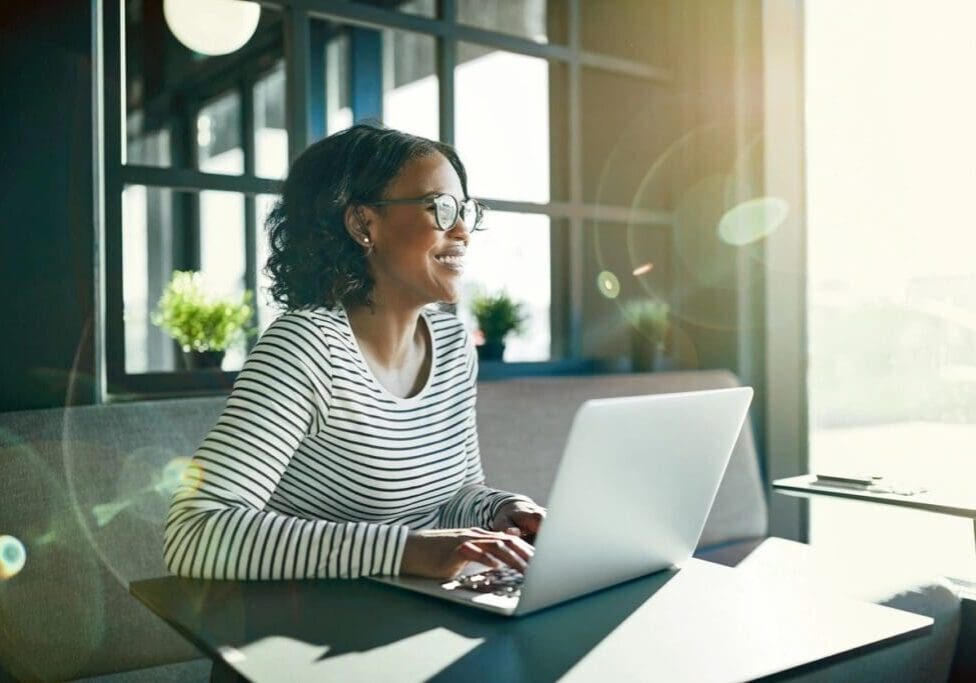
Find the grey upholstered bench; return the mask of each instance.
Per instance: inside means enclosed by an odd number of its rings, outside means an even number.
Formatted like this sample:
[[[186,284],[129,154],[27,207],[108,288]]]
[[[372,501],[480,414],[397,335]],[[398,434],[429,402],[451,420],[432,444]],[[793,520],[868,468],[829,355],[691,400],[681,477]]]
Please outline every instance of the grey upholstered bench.
[[[103,679],[109,681],[208,681],[210,665],[200,653],[128,594],[128,582],[167,574],[161,555],[162,527],[170,497],[162,484],[165,468],[175,459],[189,456],[222,410],[224,398],[205,398],[6,413],[0,413],[0,479],[3,483],[0,532],[17,537],[26,546],[26,561],[21,572],[0,585],[0,664],[18,679],[62,680],[128,672]]]
[[[0,414],[0,532],[22,540],[28,553],[22,572],[0,584],[0,664],[19,678],[57,680],[98,676],[100,681],[206,681],[210,666],[195,649],[126,593],[129,581],[166,574],[161,555],[162,530],[173,473],[193,451],[222,409],[224,398],[201,398]],[[804,581],[932,616],[937,622],[930,635],[818,671],[815,680],[944,680],[958,632],[959,600],[939,581],[890,578],[881,592],[845,580],[843,566],[808,555],[809,547],[780,539],[767,539],[767,509],[751,429],[747,426],[737,444],[701,540],[698,556],[732,565],[745,561],[770,572],[786,571],[803,576]],[[736,385],[736,378],[727,372],[677,372],[629,375],[521,379],[482,383],[479,388],[479,428],[484,465],[490,484],[528,494],[544,503],[576,407],[586,398],[711,388]]]

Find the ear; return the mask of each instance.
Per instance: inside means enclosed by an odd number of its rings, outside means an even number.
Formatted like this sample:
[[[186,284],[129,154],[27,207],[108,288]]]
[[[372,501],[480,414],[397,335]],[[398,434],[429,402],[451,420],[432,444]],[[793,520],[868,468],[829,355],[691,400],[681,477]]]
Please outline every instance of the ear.
[[[347,232],[355,242],[365,247],[371,247],[373,243],[371,231],[370,232],[371,223],[368,209],[360,205],[350,205],[346,210],[344,214],[344,225]]]

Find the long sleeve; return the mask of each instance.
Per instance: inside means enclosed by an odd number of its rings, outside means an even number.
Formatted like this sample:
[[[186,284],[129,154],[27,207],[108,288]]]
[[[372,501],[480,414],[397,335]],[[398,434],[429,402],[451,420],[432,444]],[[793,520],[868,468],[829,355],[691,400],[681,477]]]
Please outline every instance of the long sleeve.
[[[284,315],[272,324],[254,347],[236,381],[223,413],[196,453],[173,498],[165,529],[164,557],[170,572],[185,577],[231,579],[281,579],[346,577],[398,573],[408,530],[406,526],[359,522],[334,522],[288,515],[265,509],[300,443],[319,428],[328,411],[331,376],[327,351],[313,352],[324,347],[320,333],[309,320],[298,315]]]
[[[466,437],[465,441],[466,461],[466,473],[463,487],[442,507],[438,524],[440,528],[488,527],[500,508],[511,501],[519,500],[532,501],[528,497],[510,492],[494,489],[484,485],[485,481],[480,454],[476,417],[476,402],[473,401],[466,419]],[[473,346],[469,342],[468,365],[469,374],[468,379],[476,388],[478,369],[477,356]]]

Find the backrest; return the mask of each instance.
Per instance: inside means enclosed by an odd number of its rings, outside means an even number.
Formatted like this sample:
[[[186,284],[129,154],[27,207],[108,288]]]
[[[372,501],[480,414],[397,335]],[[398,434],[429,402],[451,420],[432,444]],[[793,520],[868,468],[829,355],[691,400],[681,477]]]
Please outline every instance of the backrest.
[[[523,493],[542,503],[546,501],[577,408],[587,399],[732,387],[741,385],[733,373],[717,370],[588,376],[524,378],[480,383],[478,391],[478,419],[481,454],[488,483],[501,489]],[[699,544],[703,548],[731,541],[764,536],[768,530],[767,509],[751,427],[747,419],[735,447]]]
[[[7,413],[0,413],[0,533],[16,537],[27,549],[22,571],[0,583],[0,662],[19,680],[59,680],[144,667],[198,657],[200,653],[127,593],[129,581],[167,574],[162,558],[162,529],[172,489],[172,472],[190,456],[216,419],[225,401],[224,397],[134,403]]]
[[[7,413],[0,413],[0,535],[16,536],[26,548],[26,563],[19,573],[0,582],[0,663],[19,679],[59,680],[157,665],[192,658],[199,653],[126,592],[130,581],[167,574],[162,558],[162,530],[174,477],[214,423],[225,402],[223,396]],[[525,493],[544,503],[576,409],[587,398],[737,386],[732,374],[718,371],[504,380],[479,384],[479,428],[483,461],[490,485]],[[735,449],[704,532],[700,546],[766,534],[766,508],[748,421]]]

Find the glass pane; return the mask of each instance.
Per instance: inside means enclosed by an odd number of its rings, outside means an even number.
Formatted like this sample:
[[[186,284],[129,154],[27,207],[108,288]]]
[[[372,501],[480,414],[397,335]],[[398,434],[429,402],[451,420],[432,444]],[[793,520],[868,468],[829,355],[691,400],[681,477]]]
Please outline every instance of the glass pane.
[[[381,121],[387,126],[433,139],[439,138],[438,79],[436,73],[436,40],[431,36],[410,32],[387,29],[379,30],[313,20],[312,53],[324,61],[319,69],[313,62],[313,70],[323,74],[325,81],[322,88],[324,102],[316,106],[314,93],[312,111],[322,111],[325,117],[325,132],[330,135],[360,121]]]
[[[667,185],[674,163],[686,161],[679,149],[676,157],[674,148],[681,138],[672,134],[672,118],[673,98],[665,95],[659,87],[647,81],[602,70],[582,68],[582,91],[583,194],[585,202],[623,206],[638,206],[642,208],[662,208],[654,203],[646,204],[647,198],[660,194],[660,187]]]
[[[603,222],[588,222],[585,226],[583,317],[588,323],[583,330],[583,352],[584,357],[615,358],[627,369],[635,365],[631,356],[633,338],[638,333],[628,319],[628,308],[653,299],[662,300],[672,308],[672,320],[680,315],[687,303],[676,300],[672,287],[672,244],[670,230],[659,226]],[[672,337],[664,339],[665,347],[661,361],[676,354]]]
[[[128,163],[132,164],[154,166],[168,166],[172,163],[170,159],[171,147],[171,137],[169,128],[163,124],[154,130],[146,130],[143,112],[136,111],[129,115],[127,122]]]
[[[544,203],[550,201],[550,69],[563,70],[562,65],[550,65],[547,60],[460,43],[459,62],[455,72],[456,90],[456,146],[468,170],[470,194],[474,196]]]
[[[467,254],[462,297],[458,307],[458,313],[477,337],[477,325],[470,308],[473,297],[480,295],[494,295],[504,291],[514,300],[523,304],[523,310],[527,315],[524,331],[521,335],[510,334],[506,339],[505,361],[538,361],[550,359],[551,353],[550,295],[551,291],[550,256],[550,219],[546,216],[492,211],[486,219],[489,230],[472,234]]]
[[[269,290],[272,282],[270,277],[264,272],[269,254],[269,246],[268,235],[265,223],[267,217],[275,202],[279,199],[279,195],[256,195],[256,204],[257,227],[256,236],[256,257],[255,261],[257,268],[256,278],[257,288],[255,299],[257,306],[257,323],[261,333],[279,314],[279,310],[273,302]]]
[[[433,18],[436,17],[436,0],[397,0],[393,2],[386,0],[352,0],[356,3],[375,6],[385,9],[394,9],[401,12]]]
[[[163,0],[126,0],[123,50],[124,64],[123,93],[126,140],[122,150],[122,163],[191,169],[194,165],[193,152],[199,146],[203,154],[200,167],[221,173],[242,173],[244,164],[230,163],[229,157],[213,158],[241,146],[239,102],[223,102],[221,98],[258,74],[264,74],[284,57],[281,11],[261,5],[256,27],[250,39],[245,32],[237,36],[245,43],[227,54],[205,55],[186,45],[215,46],[228,36],[225,29],[234,22],[190,21],[191,27],[212,26],[213,34],[204,34],[202,44],[188,38],[178,23],[176,30],[168,24],[163,11]],[[211,109],[219,100],[224,108]]]
[[[323,33],[328,36],[327,41],[318,49],[318,54],[324,54],[325,94],[325,102],[326,130],[329,135],[347,128],[353,124],[353,115],[351,98],[350,69],[350,38],[348,34],[337,30],[338,25],[328,24],[329,31]],[[325,25],[321,22],[313,22],[313,25]],[[315,45],[312,54],[316,54]]]
[[[565,32],[562,17],[556,16],[547,16],[547,4],[550,11],[561,9],[565,3],[551,3],[546,0],[457,0],[457,17],[459,23],[499,32],[511,34],[530,39],[538,43],[561,42],[565,40]]]
[[[436,41],[432,36],[402,31],[385,30],[383,36],[384,74],[383,81],[383,121],[387,126],[432,139],[439,139],[439,90],[436,69]]]
[[[176,366],[173,342],[157,327],[150,323],[150,315],[162,293],[173,267],[173,198],[175,193],[167,189],[128,185],[123,192],[123,286],[125,353],[125,372],[138,373],[172,369]]]
[[[215,296],[226,297],[238,302],[245,291],[245,246],[244,195],[227,192],[204,191],[199,193],[200,211],[200,230],[199,234],[200,256],[200,270],[204,275],[207,285]],[[241,368],[246,355],[246,344],[240,343],[228,349],[222,367],[226,370],[235,370]]]
[[[194,265],[186,260],[191,245],[199,244],[199,267],[209,292],[216,296],[227,296],[239,301],[245,286],[244,198],[241,194],[209,191],[196,193],[141,186],[127,186],[123,192],[123,287],[126,373],[175,371],[182,368],[174,342],[150,321],[173,270],[190,270]],[[228,349],[223,365],[224,370],[238,370],[244,358],[244,341]],[[199,209],[199,232],[184,223],[186,216],[193,215]]]
[[[285,77],[284,62],[279,62],[272,71],[258,80],[254,87],[254,120],[255,174],[262,177],[275,178],[285,178],[288,166],[288,141],[285,112]]]
[[[582,48],[587,51],[640,62],[654,66],[665,67],[669,65],[669,41],[671,34],[669,0],[613,0],[613,2],[580,2],[581,19],[580,24]]]
[[[976,265],[972,257],[976,244],[971,224],[972,159],[976,153],[976,99],[957,87],[976,57],[970,29],[976,19],[976,5],[955,3],[935,15],[911,3],[824,2],[806,3],[806,169],[807,191],[809,459],[812,471],[878,474],[905,485],[927,485],[935,498],[971,496],[976,469]],[[965,519],[878,506],[812,501],[810,522],[812,543],[854,561],[868,553],[897,565],[924,563],[928,571],[976,580],[972,522]],[[890,48],[908,39],[918,48],[909,55]]]
[[[198,168],[202,171],[213,173],[240,174],[244,172],[244,159],[240,133],[240,96],[235,92],[230,92],[202,108],[196,118]]]

